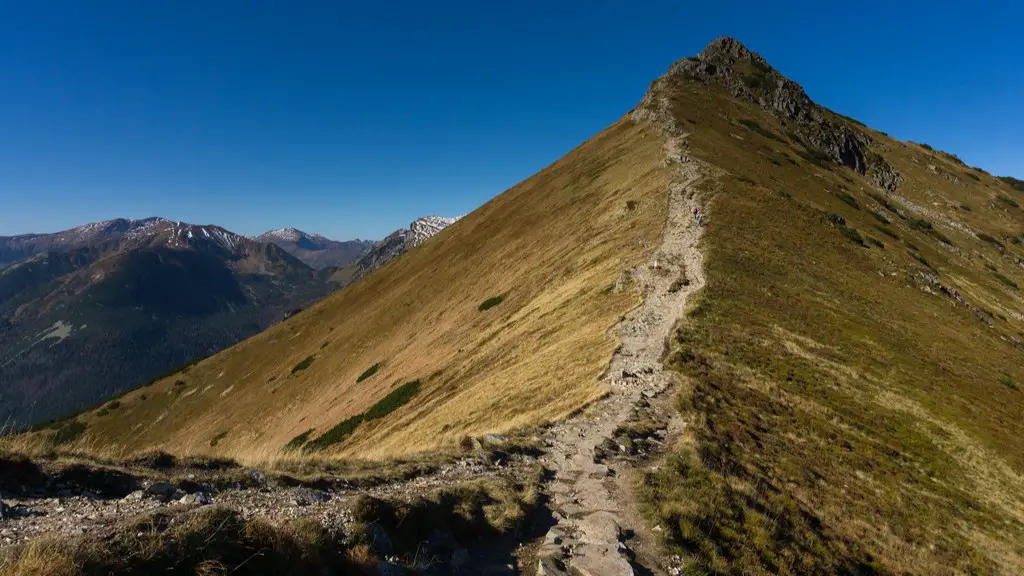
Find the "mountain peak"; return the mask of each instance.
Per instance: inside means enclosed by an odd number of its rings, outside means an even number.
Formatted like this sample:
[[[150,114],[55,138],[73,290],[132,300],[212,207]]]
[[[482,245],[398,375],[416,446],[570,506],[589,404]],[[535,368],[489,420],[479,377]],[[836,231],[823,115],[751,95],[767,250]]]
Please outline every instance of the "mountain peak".
[[[895,192],[903,178],[877,151],[870,149],[874,139],[869,129],[828,110],[812,101],[801,86],[775,69],[762,57],[734,38],[721,37],[712,41],[696,56],[687,57],[674,63],[665,75],[655,81],[637,111],[641,115],[663,115],[664,103],[668,100],[666,93],[694,83],[719,87],[736,98],[754,102],[786,126],[789,139],[816,155],[827,158],[838,165],[847,167],[861,174],[868,174],[880,188]]]

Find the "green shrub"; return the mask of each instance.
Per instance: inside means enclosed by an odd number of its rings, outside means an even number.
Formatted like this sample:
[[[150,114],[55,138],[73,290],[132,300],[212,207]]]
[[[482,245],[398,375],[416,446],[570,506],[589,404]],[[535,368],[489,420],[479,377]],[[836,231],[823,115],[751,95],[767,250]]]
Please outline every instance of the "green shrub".
[[[780,142],[784,142],[786,141],[776,134],[760,126],[756,121],[746,119],[742,119],[737,121],[740,124],[768,139],[775,140]]]
[[[1005,276],[999,273],[995,273],[996,278],[1002,283],[1007,286],[1012,288],[1017,289],[1018,287],[1017,283]]]
[[[1000,382],[1005,386],[1015,391],[1020,390],[1017,384],[1013,382],[1012,377],[1007,374],[1000,378]]]
[[[919,251],[920,249],[914,244],[910,241],[905,239],[904,242],[908,247],[909,248],[914,251]]]
[[[303,447],[309,440],[315,429],[311,428],[300,434],[295,437],[285,445],[285,451],[294,451]]]
[[[874,192],[868,192],[868,195],[880,205],[887,210],[895,214],[901,218],[906,219],[904,215],[900,213],[897,207],[891,203],[881,194]]]
[[[209,443],[210,447],[215,447],[218,445],[219,441],[223,439],[227,436],[228,432],[221,432],[212,438]]]
[[[1001,249],[1005,249],[1005,245],[1001,242],[995,238],[985,233],[977,233],[978,238],[997,247]]]
[[[909,218],[908,223],[911,227],[915,229],[926,233],[930,232],[933,228],[932,224],[928,221],[924,219],[916,218]]]
[[[386,396],[368,409],[365,413],[365,420],[372,420],[382,418],[406,404],[418,393],[421,387],[421,383],[418,379],[404,384],[391,392]]]
[[[96,414],[98,417],[102,417],[106,416],[110,413],[109,412],[106,407],[99,409]]]
[[[848,239],[857,244],[861,246],[865,246],[864,240],[857,230],[851,227],[840,227],[841,233]]]
[[[322,451],[335,444],[339,443],[354,432],[357,427],[362,423],[364,418],[363,414],[359,414],[343,421],[325,432],[317,438],[306,443],[304,449],[307,452],[315,452]],[[298,437],[291,442],[295,442],[299,437]]]
[[[869,211],[870,214],[883,225],[887,225],[891,224],[891,220],[883,214],[879,212],[873,211]]]
[[[900,239],[899,235],[894,231],[886,226],[882,225],[875,225],[875,228],[884,234],[896,240]]]
[[[638,202],[634,200],[628,200],[626,203],[626,209],[630,211],[631,211],[635,210],[638,206]]]
[[[182,380],[178,380],[174,382],[174,386],[177,387],[181,387],[185,386],[186,382]]]
[[[83,434],[86,429],[86,424],[76,421],[69,421],[58,429],[52,437],[50,441],[51,445],[56,446],[64,445],[75,441]]]
[[[478,306],[478,311],[485,311],[498,305],[503,301],[503,296],[493,296],[480,303]]]
[[[867,237],[866,240],[870,243],[880,248],[884,249],[885,247],[883,243],[879,240],[872,237]]]
[[[110,410],[115,410],[120,408],[122,404],[119,400],[114,400],[107,404],[106,408]]]
[[[972,211],[971,207],[965,204],[962,203],[958,205],[960,209],[966,211]]]
[[[1014,199],[1002,194],[996,196],[998,200],[1010,206],[1015,208],[1019,208],[1019,203]]]
[[[855,209],[860,210],[859,204],[853,196],[847,192],[840,192],[835,194],[838,199]]]
[[[935,150],[931,146],[925,143],[920,143],[919,145],[923,148],[927,150],[931,151]]]
[[[976,174],[969,172],[967,172],[966,175],[971,178],[975,180],[980,182],[982,180]]]
[[[329,339],[328,341],[325,341],[320,348],[322,350],[326,348],[330,343]]]
[[[356,382],[358,383],[363,381],[377,373],[381,366],[380,362],[374,364],[358,376]]]
[[[300,371],[304,370],[310,366],[314,360],[314,356],[308,356],[297,364],[291,369],[291,374],[295,374]]]
[[[928,267],[934,269],[928,260],[924,256],[919,253],[911,253],[911,256],[918,261]]]

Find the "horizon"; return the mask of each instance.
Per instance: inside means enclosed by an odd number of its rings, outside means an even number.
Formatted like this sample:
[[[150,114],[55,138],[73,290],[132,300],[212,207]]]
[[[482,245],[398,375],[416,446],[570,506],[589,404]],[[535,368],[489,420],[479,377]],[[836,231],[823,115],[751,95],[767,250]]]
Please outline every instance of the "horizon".
[[[660,7],[666,17],[629,26],[634,9],[623,3],[552,7],[530,4],[499,8],[451,3],[442,7],[318,6],[303,13],[279,3],[252,9],[241,3],[213,7],[170,4],[84,8],[68,2],[66,11],[29,5],[0,6],[0,46],[19,57],[0,67],[0,80],[12,89],[0,97],[0,123],[7,137],[0,147],[0,236],[54,232],[97,221],[158,216],[175,221],[213,224],[250,237],[286,227],[336,240],[379,239],[421,216],[465,214],[550,164],[628,112],[672,62],[696,53],[718,36],[733,36],[803,87],[815,102],[903,140],[927,143],[997,175],[1024,178],[1024,153],[1017,137],[1024,125],[1014,106],[1024,99],[1024,79],[1008,74],[1021,55],[1000,45],[1024,10],[1008,4],[1005,12],[961,14],[953,3],[878,7],[873,32],[887,39],[857,46],[867,33],[848,25],[844,43],[835,42],[834,15],[826,11],[779,15],[768,7]],[[428,31],[419,24],[428,8],[438,24]],[[691,23],[689,34],[677,33],[676,22]],[[895,34],[913,21],[916,32]]]

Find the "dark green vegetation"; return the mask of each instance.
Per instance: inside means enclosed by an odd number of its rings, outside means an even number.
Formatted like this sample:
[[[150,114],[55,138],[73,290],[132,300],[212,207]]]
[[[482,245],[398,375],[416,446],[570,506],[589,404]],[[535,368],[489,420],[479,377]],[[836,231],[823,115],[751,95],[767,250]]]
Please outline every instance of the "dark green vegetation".
[[[1024,568],[1024,395],[1009,386],[1024,377],[1024,349],[1016,343],[1024,332],[1019,301],[1007,297],[1003,284],[982,264],[996,261],[1009,280],[1021,284],[1021,249],[974,238],[973,231],[995,238],[1016,237],[1024,226],[1018,212],[978,198],[998,198],[1000,185],[988,178],[951,183],[940,174],[962,172],[952,157],[897,142],[822,111],[822,116],[848,133],[860,131],[875,142],[863,152],[865,173],[827,161],[777,166],[765,159],[764,143],[736,139],[729,118],[753,118],[768,130],[782,130],[780,121],[751,101],[740,100],[712,85],[678,83],[663,85],[678,122],[690,135],[688,153],[727,172],[703,184],[701,203],[714,207],[715,218],[703,235],[705,286],[672,342],[667,361],[687,382],[678,403],[690,431],[678,449],[637,484],[650,524],[660,526],[669,551],[686,559],[685,574],[1019,574]],[[912,238],[911,250],[862,250],[850,231],[871,226],[892,238]],[[845,186],[851,191],[864,190],[887,218],[837,203],[833,191]],[[894,194],[878,188],[870,177],[873,158],[882,158],[902,176]],[[772,155],[817,156],[799,149],[800,130],[785,131],[792,145],[772,144]],[[977,207],[970,212],[956,208],[969,200]]]
[[[285,446],[286,450],[294,450],[301,446],[307,452],[319,452],[340,443],[357,429],[363,423],[383,418],[409,402],[422,389],[419,379],[403,384],[372,405],[364,412],[348,418],[325,432],[313,440],[308,440],[313,430],[308,430],[291,441]]]
[[[747,119],[741,119],[736,121],[742,125],[768,139],[784,142],[784,140],[775,133],[765,129],[758,123],[756,121]]]
[[[1015,289],[1019,287],[1016,282],[999,273],[995,273],[996,278],[1005,285]]]
[[[1004,194],[997,195],[998,200],[1014,208],[1019,208],[1020,206],[1018,202],[1014,199]]]
[[[1010,187],[1019,192],[1024,192],[1024,180],[1020,180],[1016,178],[1010,177],[1000,177],[1000,181],[1001,180],[1008,184]]]
[[[216,435],[211,439],[209,443],[210,447],[216,447],[220,441],[227,437],[228,432],[221,432]]]
[[[287,451],[294,451],[304,447],[311,437],[315,430],[311,428],[298,435],[286,444],[285,449]]]
[[[357,383],[361,382],[369,378],[378,372],[382,364],[378,362],[374,364],[367,369],[358,376],[356,380]]]
[[[328,295],[336,286],[315,275],[314,271],[276,246],[260,244],[215,227],[190,227],[191,239],[169,222],[151,224],[145,235],[123,235],[133,225],[127,221],[112,222],[107,233],[75,246],[32,243],[20,237],[0,238],[0,258],[25,258],[0,270],[0,416],[0,420],[20,427],[69,416],[143,385],[250,336],[280,320],[284,311]],[[234,237],[233,244],[212,241],[216,237]]]
[[[485,311],[498,305],[503,301],[503,296],[495,296],[487,299],[482,302],[478,306],[478,311]]]
[[[840,199],[840,200],[849,206],[856,210],[860,210],[860,205],[852,195],[847,192],[840,192],[835,195]]]
[[[308,368],[312,364],[316,357],[312,356],[308,356],[291,368],[291,374],[293,375],[299,372]]]
[[[86,424],[73,420],[61,424],[56,430],[56,432],[51,438],[51,443],[54,447],[71,443],[78,439],[87,428]]]

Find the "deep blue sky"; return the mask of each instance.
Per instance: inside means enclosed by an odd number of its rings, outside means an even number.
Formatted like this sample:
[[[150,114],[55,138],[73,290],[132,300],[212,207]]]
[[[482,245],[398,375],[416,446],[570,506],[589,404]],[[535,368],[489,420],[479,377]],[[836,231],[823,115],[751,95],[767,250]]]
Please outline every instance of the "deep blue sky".
[[[814,100],[900,138],[926,142],[998,174],[1024,176],[1024,11],[1013,2],[898,1],[843,3],[710,2],[579,1],[453,2],[338,0],[333,2],[0,0],[0,235],[56,230],[99,219],[157,215],[199,223],[216,223],[246,235],[289,225],[337,238],[380,237],[420,215],[465,213],[551,162],[628,111],[673,60],[695,53],[716,36],[734,35],[804,87]]]

